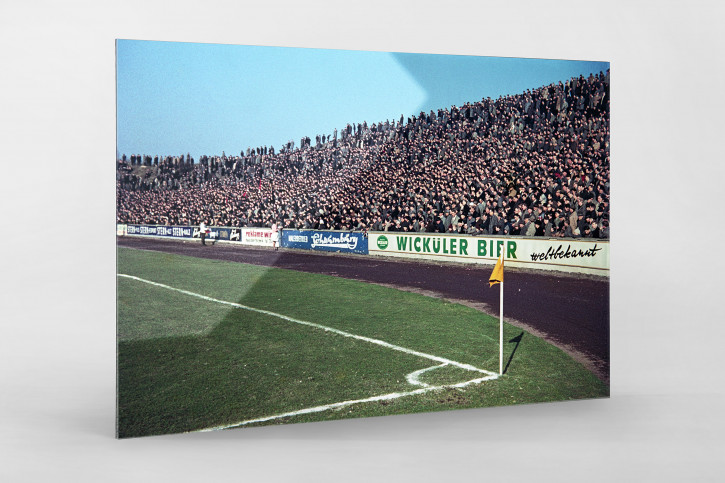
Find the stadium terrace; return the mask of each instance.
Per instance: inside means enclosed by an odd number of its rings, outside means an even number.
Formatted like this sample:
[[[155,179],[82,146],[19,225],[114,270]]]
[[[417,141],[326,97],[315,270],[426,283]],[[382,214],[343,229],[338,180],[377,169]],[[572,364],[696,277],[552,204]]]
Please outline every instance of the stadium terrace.
[[[249,149],[237,156],[203,156],[197,162],[189,156],[124,155],[117,162],[117,223],[158,225],[195,225],[202,221],[214,226],[243,227],[269,227],[276,221],[285,228],[306,229],[528,236],[609,239],[609,184],[610,180],[609,71],[545,86],[516,95],[478,101],[391,121],[348,125],[332,134],[303,138],[297,148],[291,141],[278,150],[267,146]]]

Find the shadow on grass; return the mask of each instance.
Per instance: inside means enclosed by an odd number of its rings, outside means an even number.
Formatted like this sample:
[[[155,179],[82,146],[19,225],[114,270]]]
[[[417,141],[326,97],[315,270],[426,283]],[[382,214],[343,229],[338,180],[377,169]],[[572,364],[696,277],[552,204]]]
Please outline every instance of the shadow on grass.
[[[332,348],[328,333],[257,312],[237,309],[224,309],[225,315],[215,320],[208,332],[118,342],[118,434],[121,438],[188,431],[318,405],[320,401],[359,399],[377,392],[389,393],[404,390],[409,383],[389,377],[390,367],[400,367],[403,375],[420,368],[420,362],[404,353],[389,353],[388,349],[345,338],[336,339]],[[323,316],[331,323],[342,315],[332,301],[310,297],[316,287],[335,295],[331,289],[339,284],[338,280],[325,278],[330,285],[309,284],[310,274],[269,271],[256,280],[237,303],[249,307],[257,307],[279,313],[292,313],[306,300],[310,308],[303,318]],[[203,317],[208,302],[188,298],[189,307],[179,307],[169,321],[177,324],[185,324],[187,318]],[[156,317],[169,312],[169,308],[157,297]],[[184,297],[171,299],[175,303],[182,302]],[[345,355],[360,354],[359,360]],[[384,355],[387,365],[378,363]]]
[[[506,374],[508,370],[510,364],[516,352],[523,337],[524,333],[523,330],[518,336],[509,340],[509,343],[513,343],[515,342],[516,344],[503,371],[504,374]]]

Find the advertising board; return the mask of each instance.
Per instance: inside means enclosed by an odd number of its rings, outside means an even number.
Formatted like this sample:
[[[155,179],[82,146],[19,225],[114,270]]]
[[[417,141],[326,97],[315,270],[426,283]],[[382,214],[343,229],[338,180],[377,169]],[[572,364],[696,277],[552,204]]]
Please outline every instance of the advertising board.
[[[267,246],[272,247],[272,232],[271,228],[241,228],[242,239],[241,243],[246,245]]]
[[[117,225],[117,234],[122,235],[120,226],[124,226],[124,234],[136,236],[141,236],[160,237],[178,239],[200,239],[200,231],[198,226],[176,226],[154,225]],[[242,232],[242,228],[216,227],[208,227],[207,239],[213,241],[241,242]]]
[[[136,235],[160,237],[186,239],[197,237],[198,239],[198,227],[180,226],[150,225],[130,225],[127,225],[126,231],[128,235]]]
[[[482,237],[420,233],[369,233],[369,253],[374,255],[419,258],[442,261],[493,264],[503,251],[507,266],[605,275],[609,275],[609,242],[595,239],[551,239],[515,237]]]
[[[337,252],[368,254],[368,239],[363,233],[357,232],[341,232],[327,231],[305,230],[283,230],[281,242],[283,247],[288,248]]]

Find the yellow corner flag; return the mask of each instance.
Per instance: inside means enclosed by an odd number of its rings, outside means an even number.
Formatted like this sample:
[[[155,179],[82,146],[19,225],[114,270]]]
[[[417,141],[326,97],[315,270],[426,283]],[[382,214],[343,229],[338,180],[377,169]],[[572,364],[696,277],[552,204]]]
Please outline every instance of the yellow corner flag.
[[[490,286],[491,287],[496,284],[503,282],[504,270],[503,253],[502,253],[495,266],[489,280]]]

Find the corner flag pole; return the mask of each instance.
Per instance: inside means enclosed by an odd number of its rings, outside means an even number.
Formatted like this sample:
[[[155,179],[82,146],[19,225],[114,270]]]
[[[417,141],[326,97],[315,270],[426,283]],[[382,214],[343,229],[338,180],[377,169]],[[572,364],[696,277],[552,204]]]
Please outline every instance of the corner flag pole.
[[[495,284],[500,284],[500,333],[499,368],[499,374],[503,375],[503,292],[504,258],[504,252],[502,247],[500,256],[496,264],[489,280],[490,286],[491,287]]]
[[[499,365],[499,374],[503,376],[503,303],[504,293],[503,289],[504,285],[503,276],[500,285],[500,330]],[[503,271],[503,253],[502,255],[501,262]]]

